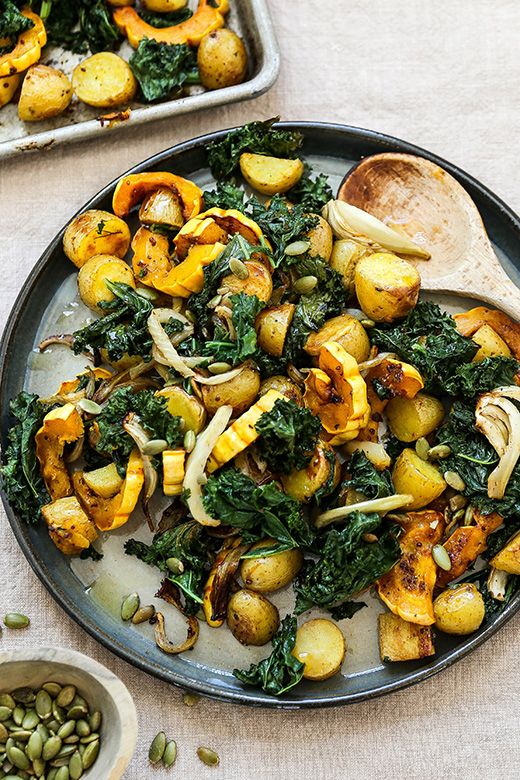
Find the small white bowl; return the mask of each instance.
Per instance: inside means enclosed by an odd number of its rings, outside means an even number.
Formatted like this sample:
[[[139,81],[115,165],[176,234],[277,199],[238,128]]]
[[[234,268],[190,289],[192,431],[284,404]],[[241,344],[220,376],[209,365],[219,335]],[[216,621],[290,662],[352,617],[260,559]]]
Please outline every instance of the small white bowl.
[[[92,711],[99,710],[102,714],[100,752],[94,765],[82,775],[82,780],[120,780],[134,753],[137,736],[137,715],[133,700],[128,690],[121,680],[105,667],[87,656],[69,649],[40,647],[28,650],[23,649],[0,652],[0,693],[9,692],[19,687],[39,688],[45,681],[55,681],[61,684],[72,684],[87,701]]]

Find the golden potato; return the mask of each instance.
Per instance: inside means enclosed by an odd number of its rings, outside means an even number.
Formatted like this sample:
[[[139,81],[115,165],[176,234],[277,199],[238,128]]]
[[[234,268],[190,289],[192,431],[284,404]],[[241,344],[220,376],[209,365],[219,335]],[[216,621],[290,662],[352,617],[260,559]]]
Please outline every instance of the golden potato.
[[[474,362],[478,362],[488,357],[499,356],[511,357],[511,351],[506,343],[490,325],[484,324],[472,335],[472,340],[478,344],[480,348],[473,359]]]
[[[83,479],[87,486],[95,493],[103,498],[107,499],[113,497],[121,488],[123,480],[120,476],[114,463],[110,464],[92,471],[83,473]]]
[[[232,273],[222,278],[220,289],[227,295],[237,294],[243,292],[249,295],[256,295],[261,301],[268,302],[272,294],[273,288],[271,274],[264,264],[258,261],[250,260],[244,262],[250,275],[245,279],[240,279]]]
[[[278,590],[292,581],[300,570],[303,563],[303,552],[299,549],[291,549],[271,555],[267,555],[263,557],[248,558],[243,561],[240,568],[240,575],[246,587],[256,592],[266,593]],[[252,546],[249,552],[256,551],[275,544],[274,539],[265,539]]]
[[[350,239],[339,239],[334,242],[329,262],[332,268],[342,275],[343,279],[343,286],[353,295],[355,291],[355,270],[358,262],[364,255],[372,253],[367,248],[356,242]]]
[[[100,354],[102,362],[113,367],[117,372],[124,371],[139,364],[143,359],[138,355],[129,355],[125,352],[122,357],[116,360],[110,359],[107,351],[104,347],[100,349]]]
[[[74,218],[68,226],[63,236],[63,247],[66,255],[79,269],[88,260],[95,255],[112,255],[122,259],[129,249],[131,238],[130,231],[127,224],[120,218],[106,211],[94,209],[85,212]]]
[[[440,400],[432,396],[422,393],[418,393],[414,398],[408,398],[397,396],[391,399],[386,407],[386,416],[390,430],[401,442],[412,442],[433,432],[441,423],[445,414],[444,406]]]
[[[234,415],[240,414],[251,406],[257,397],[260,386],[260,376],[256,367],[252,363],[248,362],[243,365],[241,373],[229,380],[217,385],[200,385],[204,405],[211,416],[223,405],[229,405],[233,407]]]
[[[291,324],[296,306],[291,303],[287,303],[277,306],[268,308],[264,310],[257,316],[255,325],[257,333],[257,338],[259,346],[266,352],[271,355],[278,357],[282,357],[286,337]]]
[[[421,509],[440,496],[446,487],[446,482],[435,466],[419,457],[414,450],[407,448],[397,457],[392,474],[392,480],[397,494],[410,494],[414,500],[406,506],[406,511]]]
[[[463,583],[453,588],[449,588],[444,591],[435,599],[433,604],[435,619],[435,624],[438,629],[448,634],[465,635],[472,633],[479,628],[485,616],[484,600],[480,592],[473,583]]]
[[[409,262],[390,253],[380,252],[362,257],[358,262],[355,271],[355,291],[361,308],[367,316],[377,322],[389,322],[403,317],[411,311],[417,303],[420,287],[420,275],[414,266]]]
[[[67,76],[61,71],[42,64],[37,64],[29,68],[23,82],[18,107],[18,113],[21,121],[38,121],[60,115],[69,105],[72,98],[72,86]]]
[[[240,157],[240,169],[245,180],[252,188],[264,194],[269,195],[286,192],[297,184],[304,172],[304,167],[302,161],[298,159],[284,159],[259,154],[243,153]]]
[[[166,13],[176,11],[184,8],[187,4],[187,0],[142,0],[142,3],[146,9],[155,13]],[[126,5],[133,4],[134,0],[116,0],[115,2],[112,0],[108,0],[114,5]]]
[[[135,279],[132,269],[124,260],[112,255],[100,254],[92,257],[79,269],[77,280],[79,293],[83,303],[100,314],[107,312],[99,305],[103,302],[114,300],[115,296],[107,287],[106,280],[123,283],[135,288]]]
[[[344,637],[338,626],[328,619],[317,618],[307,621],[297,629],[295,646],[292,653],[304,666],[303,678],[318,681],[327,679],[339,672],[343,663],[346,651],[346,645]]]
[[[359,363],[367,360],[370,352],[370,343],[365,329],[357,319],[347,314],[343,314],[326,321],[319,331],[310,334],[304,347],[305,351],[312,356],[318,356],[321,348],[327,341],[334,341],[338,343]]]
[[[204,87],[211,90],[227,87],[241,83],[244,79],[247,71],[247,53],[243,41],[238,35],[228,28],[220,28],[206,34],[200,42],[197,54],[197,62],[201,81]]]
[[[380,657],[383,662],[400,662],[424,658],[435,654],[431,626],[418,625],[404,620],[400,617],[391,613],[379,614],[378,621]]]
[[[307,235],[310,245],[308,252],[309,256],[318,256],[328,261],[332,253],[333,241],[333,236],[332,229],[328,223],[321,215],[315,214],[311,215],[319,218],[316,226],[311,229]]]
[[[200,433],[205,426],[206,418],[206,411],[202,403],[194,396],[189,394],[181,386],[168,386],[156,393],[159,397],[163,397],[167,399],[167,410],[173,416],[180,416],[184,422],[184,431],[192,430],[196,434]]]
[[[135,0],[108,0],[109,5],[111,5],[115,7],[122,7],[134,5]]]
[[[289,378],[282,375],[274,375],[261,382],[259,393],[260,396],[266,394],[271,388],[276,390],[299,405],[302,405],[303,401],[303,397],[302,392],[298,385]]]
[[[516,533],[508,542],[490,561],[490,566],[499,570],[513,574],[520,575],[520,533]]]
[[[84,60],[75,67],[72,76],[72,85],[75,93],[79,100],[89,105],[100,108],[112,108],[131,101],[135,96],[137,89],[137,82],[128,63],[113,52],[99,52]]]
[[[279,614],[277,608],[261,594],[247,589],[241,589],[232,595],[228,602],[227,613],[227,624],[236,639],[244,645],[260,646],[270,642],[279,627]]]
[[[0,108],[8,104],[14,96],[21,80],[21,75],[17,73],[13,75],[0,78]]]
[[[339,463],[336,455],[333,461],[330,455],[334,455],[334,450],[323,442],[319,442],[309,465],[305,469],[295,470],[286,475],[280,475],[284,491],[293,498],[300,502],[307,501],[322,487],[330,481],[335,487],[338,483],[340,474]],[[332,475],[330,469],[334,470]]]

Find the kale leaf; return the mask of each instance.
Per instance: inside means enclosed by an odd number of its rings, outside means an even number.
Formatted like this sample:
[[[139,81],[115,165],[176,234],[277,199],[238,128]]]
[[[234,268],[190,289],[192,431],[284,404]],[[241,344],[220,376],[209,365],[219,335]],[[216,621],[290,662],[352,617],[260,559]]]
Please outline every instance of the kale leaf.
[[[120,39],[121,35],[117,27],[113,21],[111,11],[104,0],[79,0],[79,15],[80,33],[91,52],[95,53],[109,50],[113,48]]]
[[[324,174],[320,174],[313,180],[311,176],[311,171],[308,165],[306,165],[304,174],[298,183],[290,190],[285,194],[290,202],[300,204],[305,211],[309,212],[320,213],[324,205],[333,197],[333,193],[328,181],[328,177]]]
[[[447,394],[453,396],[461,396],[466,399],[470,399],[481,393],[488,392],[500,386],[515,384],[514,380],[520,366],[519,362],[515,358],[500,356],[492,356],[477,362],[458,365],[451,377],[447,378],[443,385],[443,391]]]
[[[299,406],[292,399],[278,399],[271,410],[263,414],[255,426],[257,432],[261,434],[258,444],[261,453],[272,470],[279,473],[288,473],[294,469],[303,469],[309,464],[314,452],[321,427],[320,420],[307,409]]]
[[[169,44],[145,38],[140,41],[137,49],[129,59],[129,63],[136,78],[139,83],[144,98],[148,101],[152,101],[165,98],[174,90],[180,89],[187,80],[193,81],[193,75],[196,70],[196,59],[194,54],[187,44]]]
[[[21,33],[31,29],[34,25],[33,21],[21,13],[20,7],[27,4],[24,2],[13,2],[13,0],[0,0],[0,39],[9,39],[12,44],[8,47],[8,51],[14,48],[16,40]]]
[[[179,24],[189,19],[194,14],[187,6],[174,11],[158,14],[149,11],[143,8],[140,9],[139,14],[142,20],[154,27],[159,29]]]
[[[486,550],[481,554],[483,558],[489,561],[490,560],[503,549],[513,535],[520,531],[520,517],[514,517],[506,525],[488,536],[487,541],[486,539],[487,546]]]
[[[235,209],[244,212],[245,206],[245,191],[231,182],[218,182],[214,190],[208,190],[203,192],[203,197],[206,210],[215,207],[225,209]]]
[[[265,121],[254,121],[229,132],[223,140],[213,142],[206,148],[209,166],[214,177],[218,180],[227,178],[235,172],[239,165],[240,155],[244,152],[248,152],[286,158],[294,157],[296,153],[303,145],[303,135],[299,132],[285,130],[273,128],[273,124],[280,119],[275,117]]]
[[[406,318],[397,324],[375,326],[370,332],[372,342],[382,349],[396,353],[403,359],[415,366],[420,372],[425,382],[425,390],[443,392],[446,384],[453,375],[454,367],[471,361],[478,350],[478,344],[458,333],[454,319],[448,314],[442,312],[438,305],[428,301],[419,301],[416,306]]]
[[[352,488],[366,496],[369,499],[383,498],[394,494],[395,492],[392,482],[391,475],[388,470],[378,471],[363,452],[359,450],[353,453],[348,464],[348,469],[351,477],[342,486],[346,488]]]
[[[331,615],[334,620],[339,621],[345,619],[350,619],[360,610],[368,606],[365,602],[357,602],[348,600],[336,607],[333,607],[329,610]]]
[[[315,546],[319,555],[318,561],[306,560],[304,565],[294,584],[296,595],[295,614],[300,614],[315,605],[328,609],[335,607],[371,585],[391,568],[400,559],[401,552],[398,540],[399,528],[396,524],[383,526],[379,515],[354,512],[349,516],[347,525],[340,531],[336,529],[329,530],[324,537],[318,539]],[[378,542],[365,542],[362,537],[366,533],[378,533]]]
[[[48,36],[48,42],[54,45],[58,45],[77,53],[84,53],[88,50],[94,53],[113,49],[121,38],[120,32],[112,19],[111,11],[105,0],[78,0],[74,3],[69,0],[46,0],[43,16]]]
[[[289,208],[288,203],[282,195],[275,195],[270,199],[268,207],[252,196],[248,204],[252,218],[258,224],[273,246],[272,261],[275,267],[280,266],[284,261],[294,263],[294,258],[287,257],[284,253],[286,246],[297,240],[305,239],[307,234],[318,222],[317,216],[305,213],[304,207],[300,205]]]
[[[15,420],[8,433],[8,442],[3,455],[3,465],[0,471],[4,490],[9,501],[13,508],[25,522],[35,523],[39,520],[41,506],[50,500],[41,475],[39,463],[36,457],[34,436],[42,424],[43,418],[48,410],[39,400],[37,395],[21,392],[10,403],[10,411]]]
[[[233,468],[226,468],[211,476],[203,490],[203,504],[210,515],[219,518],[223,524],[239,529],[245,542],[256,541],[269,536],[286,545],[286,549],[303,546],[310,546],[314,538],[314,532],[302,512],[299,503],[279,489],[274,482],[262,485],[258,485],[248,476]]]
[[[297,623],[294,617],[286,615],[272,641],[273,649],[269,656],[256,664],[252,664],[248,670],[233,669],[233,673],[241,682],[251,685],[259,686],[267,693],[274,695],[280,695],[285,693],[300,682],[303,676],[304,666],[292,653],[296,642]]]
[[[213,360],[229,362],[234,366],[244,361],[255,354],[258,348],[257,341],[257,334],[255,328],[255,319],[259,312],[265,307],[265,303],[255,296],[242,292],[229,297],[232,304],[232,321],[236,336],[235,340],[231,339],[227,331],[222,328],[216,328],[214,338],[204,345],[203,354],[212,356]]]

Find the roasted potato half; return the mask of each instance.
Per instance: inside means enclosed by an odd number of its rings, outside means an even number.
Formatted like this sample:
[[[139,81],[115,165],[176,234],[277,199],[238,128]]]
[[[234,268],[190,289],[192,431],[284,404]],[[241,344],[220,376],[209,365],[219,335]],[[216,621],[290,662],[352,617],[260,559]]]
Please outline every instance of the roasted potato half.
[[[8,104],[12,100],[21,81],[21,75],[17,73],[13,75],[0,78],[0,108]]]
[[[473,359],[474,362],[478,362],[488,357],[501,356],[510,357],[512,353],[507,344],[490,325],[484,324],[472,335],[472,340],[478,344],[480,348]]]
[[[66,256],[80,269],[93,255],[111,255],[122,259],[129,249],[131,237],[128,225],[123,220],[108,212],[101,210],[93,209],[85,212],[74,218],[68,226],[63,237],[63,246]]]
[[[128,63],[113,52],[99,52],[84,60],[75,67],[72,78],[72,85],[75,93],[79,100],[89,105],[100,108],[112,108],[131,101],[135,96],[137,89],[137,82]]]
[[[240,167],[243,177],[252,188],[263,194],[270,195],[286,192],[297,184],[304,172],[304,167],[302,161],[298,159],[286,159],[251,153],[243,153],[240,157]]]
[[[378,622],[380,657],[383,662],[400,662],[428,657],[435,654],[431,627],[409,623],[398,616],[390,613],[379,614]]]
[[[386,413],[388,424],[392,433],[402,442],[412,442],[433,432],[441,423],[445,414],[444,406],[440,400],[432,396],[422,393],[418,393],[412,398],[406,398],[402,396],[397,396],[391,399],[386,407]]]
[[[482,595],[473,583],[463,583],[453,588],[449,588],[442,592],[435,600],[433,605],[437,628],[445,633],[459,635],[466,635],[474,632],[479,628],[485,617],[485,607]]]
[[[392,479],[396,493],[401,494],[410,494],[413,498],[412,503],[408,504],[406,510],[412,510],[421,509],[440,496],[446,487],[446,482],[435,466],[419,457],[414,450],[407,448],[397,457],[392,474]]]
[[[208,89],[213,90],[231,86],[243,82],[247,71],[247,53],[243,41],[238,35],[228,28],[220,28],[206,34],[200,42],[197,54],[197,62],[202,84]]]
[[[417,303],[420,287],[420,275],[414,266],[409,262],[390,253],[380,252],[362,257],[357,263],[355,271],[355,292],[362,310],[370,318],[377,322],[389,322],[403,317],[409,313]]]
[[[332,448],[323,443],[319,443],[309,464],[305,469],[295,470],[286,475],[281,476],[283,487],[286,493],[299,502],[309,501],[317,491],[330,481],[335,487],[338,483],[340,475],[339,462]]]
[[[180,10],[187,5],[187,0],[142,0],[142,3],[146,9],[155,13],[167,13]],[[133,4],[134,0],[116,0],[116,2],[109,0],[113,5],[129,5]]]
[[[278,590],[291,582],[300,570],[303,563],[303,552],[299,549],[293,549],[261,557],[247,558],[242,562],[240,569],[240,575],[246,587],[256,592],[267,593]],[[275,544],[274,539],[267,539],[256,543],[248,552],[261,552],[262,548],[270,547]]]
[[[315,214],[311,214],[319,219],[316,226],[311,229],[307,235],[310,245],[308,252],[310,256],[318,256],[327,261],[331,258],[333,243],[333,236],[332,229],[327,221],[321,215]]]
[[[232,405],[235,415],[241,414],[253,404],[259,392],[260,386],[260,375],[256,367],[251,363],[245,363],[240,373],[232,379],[217,385],[200,385],[204,405],[209,414],[213,415],[222,405]]]
[[[303,401],[303,397],[302,392],[298,385],[288,377],[281,375],[274,375],[262,381],[260,386],[259,395],[263,395],[271,389],[275,389],[276,390],[299,405],[302,405]]]
[[[23,82],[18,107],[18,113],[21,120],[27,122],[38,121],[60,115],[69,105],[72,98],[72,86],[67,76],[60,70],[41,64],[35,64],[28,70]]]
[[[247,589],[241,589],[232,595],[228,602],[227,615],[227,624],[234,636],[241,644],[259,646],[263,645],[271,641],[279,626],[279,614],[277,608],[261,594]]]
[[[203,429],[206,421],[206,410],[201,402],[195,396],[188,394],[181,386],[169,386],[158,392],[157,395],[167,399],[167,410],[173,416],[180,416],[184,422],[184,431],[191,430],[197,435]]]
[[[222,278],[220,290],[224,294],[228,295],[237,294],[242,292],[249,295],[255,295],[262,301],[267,302],[271,297],[273,289],[271,274],[264,264],[255,260],[245,261],[245,265],[249,273],[248,277],[244,279],[240,279],[232,273]]]
[[[328,341],[334,341],[338,343],[359,363],[367,360],[370,352],[370,343],[365,329],[357,319],[347,314],[343,314],[326,321],[319,331],[310,334],[304,347],[305,351],[312,356],[317,357],[323,345]]]
[[[330,620],[319,618],[307,621],[297,629],[295,646],[292,652],[295,657],[304,664],[303,678],[318,681],[328,679],[341,670],[346,651],[346,645],[344,637],[338,626]]]
[[[285,303],[278,306],[268,308],[258,314],[255,325],[257,333],[258,344],[264,351],[273,356],[282,357],[285,341],[288,332],[293,318],[296,306],[291,303]]]
[[[106,285],[106,280],[127,284],[135,289],[135,279],[132,269],[124,260],[112,255],[95,255],[85,262],[78,272],[77,282],[80,296],[82,300],[88,307],[101,314],[106,313],[100,305],[101,303],[113,300],[115,296]]]
[[[358,243],[350,239],[339,239],[334,242],[329,262],[332,268],[342,275],[343,279],[343,285],[348,292],[354,295],[355,289],[355,271],[358,261],[367,254],[371,252]]]

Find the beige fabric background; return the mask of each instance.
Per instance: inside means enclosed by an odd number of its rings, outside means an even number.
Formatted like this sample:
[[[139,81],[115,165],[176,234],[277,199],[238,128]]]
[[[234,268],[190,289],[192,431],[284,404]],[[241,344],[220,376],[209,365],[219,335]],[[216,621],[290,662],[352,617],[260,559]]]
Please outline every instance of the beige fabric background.
[[[1,276],[0,315],[2,327],[14,298],[44,247],[72,213],[104,184],[145,157],[197,134],[280,113],[283,118],[338,121],[389,132],[432,150],[471,172],[520,211],[520,181],[517,166],[520,108],[518,41],[520,6],[513,0],[300,0],[270,0],[282,52],[282,74],[273,91],[253,102],[180,118],[86,144],[0,163],[0,266]],[[31,615],[31,629],[17,634],[5,630],[0,640],[3,649],[49,642],[82,650],[110,667],[124,680],[136,700],[140,721],[139,745],[125,780],[146,780],[163,774],[148,767],[146,752],[152,736],[162,727],[179,742],[179,760],[171,776],[220,780],[350,778],[426,780],[432,778],[517,778],[519,774],[518,617],[473,655],[441,675],[417,687],[374,701],[347,708],[305,712],[268,712],[203,701],[193,708],[183,706],[180,692],[137,671],[94,643],[49,597],[18,550],[2,512],[0,530],[0,613],[17,608]],[[194,752],[199,744],[213,746],[222,758],[218,770],[200,765]]]

